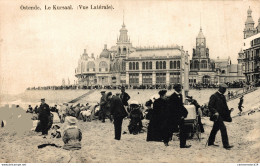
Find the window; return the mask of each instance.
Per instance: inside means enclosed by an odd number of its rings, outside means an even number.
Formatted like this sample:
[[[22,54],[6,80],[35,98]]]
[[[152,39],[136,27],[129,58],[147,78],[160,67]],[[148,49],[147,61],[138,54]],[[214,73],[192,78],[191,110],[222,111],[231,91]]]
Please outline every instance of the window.
[[[180,69],[180,61],[177,61],[177,69]]]
[[[149,68],[148,63],[148,62],[146,62],[146,69],[149,69],[148,66]]]
[[[143,73],[142,76],[142,83],[145,85],[151,85],[152,83],[152,73]]]
[[[130,73],[129,76],[129,82],[132,86],[133,85],[139,84],[139,74],[137,73]]]
[[[137,69],[136,68],[135,62],[133,62],[133,70]]]
[[[177,64],[175,60],[174,63],[174,69],[177,69]]]
[[[163,69],[166,69],[166,61],[163,61]]]
[[[132,62],[129,62],[129,70],[132,70]]]
[[[166,73],[156,73],[156,84],[166,84]]]
[[[159,69],[162,69],[162,61],[160,61],[160,64]]]
[[[160,62],[156,61],[156,69],[159,69],[159,63]]]
[[[145,67],[145,62],[142,62],[142,68],[144,71]]]
[[[207,61],[206,60],[202,60],[201,63],[201,67],[202,69],[206,69],[207,67]]]
[[[139,70],[139,62],[136,62],[136,70]]]
[[[170,82],[171,84],[175,84],[180,83],[180,72],[173,72],[175,73],[170,73]]]
[[[194,69],[198,69],[199,67],[199,61],[195,60],[194,63]]]
[[[149,62],[149,69],[152,69],[152,62]]]
[[[170,61],[170,69],[173,69],[173,61]]]

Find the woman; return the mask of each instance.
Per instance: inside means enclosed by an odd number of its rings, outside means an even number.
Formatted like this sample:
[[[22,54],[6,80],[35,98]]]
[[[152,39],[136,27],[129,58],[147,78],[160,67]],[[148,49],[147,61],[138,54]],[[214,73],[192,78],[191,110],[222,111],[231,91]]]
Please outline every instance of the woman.
[[[76,150],[81,149],[81,145],[82,133],[80,129],[78,128],[76,124],[77,120],[76,118],[71,116],[67,116],[65,119],[64,130],[62,139],[63,139],[64,144],[63,148],[67,150]]]
[[[160,91],[159,92],[160,98],[156,99],[153,104],[153,109],[151,110],[149,110],[150,118],[150,122],[148,126],[147,137],[147,141],[162,141],[162,127],[164,119],[165,111],[166,113],[167,107],[166,94],[167,90],[162,90]]]

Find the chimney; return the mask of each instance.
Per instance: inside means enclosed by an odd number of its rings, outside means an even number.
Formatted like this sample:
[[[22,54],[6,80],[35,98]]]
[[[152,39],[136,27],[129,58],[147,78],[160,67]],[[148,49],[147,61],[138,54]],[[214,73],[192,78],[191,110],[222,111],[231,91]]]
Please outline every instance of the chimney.
[[[105,44],[104,47],[105,51],[107,48],[107,44]]]

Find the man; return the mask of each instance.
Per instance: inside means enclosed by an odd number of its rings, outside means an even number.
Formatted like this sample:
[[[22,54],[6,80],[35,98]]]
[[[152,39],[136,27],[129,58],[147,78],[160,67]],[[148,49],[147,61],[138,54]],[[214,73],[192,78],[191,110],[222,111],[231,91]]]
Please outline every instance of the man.
[[[130,99],[130,95],[129,97],[128,93],[125,92],[125,88],[123,85],[121,88],[121,92],[120,97],[124,106],[128,106],[128,100]]]
[[[101,91],[101,96],[102,94],[100,101],[100,109],[99,116],[99,120],[102,120],[103,123],[105,123],[105,119],[106,115],[105,111],[106,111],[105,107],[107,103],[106,98],[105,91]]]
[[[115,137],[116,140],[120,140],[121,138],[122,123],[124,118],[127,116],[127,113],[121,100],[118,96],[112,96],[112,94],[110,91],[107,95],[107,99],[111,102],[110,107],[110,111],[114,119],[114,123]]]
[[[229,150],[234,146],[230,146],[229,144],[227,132],[226,127],[224,123],[224,121],[231,122],[232,120],[230,116],[231,110],[228,109],[227,103],[224,94],[226,92],[227,86],[226,84],[221,84],[218,91],[210,97],[209,105],[208,105],[210,113],[210,120],[213,121],[214,121],[213,127],[210,134],[208,144],[208,146],[219,146],[214,144],[215,140],[215,137],[219,129],[221,132],[223,147],[228,150]]]
[[[243,104],[244,99],[242,98],[245,96],[242,95],[239,102],[238,107],[238,108],[240,112],[239,111],[239,116],[243,115],[242,114],[242,108],[245,108],[242,106]]]
[[[45,103],[45,99],[43,99],[45,98],[41,99],[41,104],[39,108],[39,118],[42,131],[43,138],[46,138],[46,135],[48,135],[48,127],[50,126],[48,126],[50,118],[50,110],[49,105]]]
[[[184,128],[184,118],[186,118],[188,114],[187,110],[186,109],[183,104],[183,98],[181,93],[182,89],[182,87],[180,84],[176,84],[174,87],[174,91],[175,90],[168,100],[169,106],[167,114],[167,124],[166,126],[170,127],[168,128],[168,132],[164,134],[164,142],[165,146],[168,146],[168,143],[172,136],[173,132],[177,132],[179,128],[180,145],[180,148],[189,148],[192,146],[190,145],[186,145],[186,136],[187,138]]]

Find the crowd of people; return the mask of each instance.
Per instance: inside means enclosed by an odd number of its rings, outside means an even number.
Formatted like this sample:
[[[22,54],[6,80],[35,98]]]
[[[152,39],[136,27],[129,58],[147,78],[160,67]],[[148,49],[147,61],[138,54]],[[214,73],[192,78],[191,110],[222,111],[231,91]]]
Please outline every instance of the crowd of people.
[[[125,87],[127,89],[167,89],[169,90],[173,89],[174,85],[158,84],[156,85],[72,85],[58,86],[54,86],[34,87],[28,87],[27,90],[64,90],[83,89],[121,89],[121,87]],[[242,88],[252,86],[260,86],[260,82],[251,82],[251,83],[244,81],[235,81],[231,82],[225,82],[225,83],[228,87],[229,88]],[[209,83],[190,83],[189,86],[190,89],[197,89],[199,90],[203,88],[218,88],[220,84],[216,83],[215,84]]]
[[[94,118],[99,119],[103,124],[108,118],[114,125],[115,140],[120,140],[122,132],[122,124],[124,119],[128,118],[130,119],[128,129],[130,134],[144,133],[142,120],[146,119],[149,121],[147,129],[147,134],[146,141],[156,141],[163,142],[165,146],[169,146],[169,142],[172,138],[174,133],[177,133],[180,141],[180,148],[189,148],[192,146],[186,144],[189,130],[185,124],[185,119],[188,115],[188,111],[184,106],[182,93],[182,87],[179,83],[173,86],[174,92],[170,95],[166,95],[168,90],[159,90],[159,98],[147,101],[145,104],[146,109],[144,110],[143,106],[136,101],[129,103],[128,102],[131,97],[125,92],[126,87],[121,87],[121,93],[113,94],[110,92],[101,91],[101,95],[100,102],[93,106],[80,104],[69,106],[66,102],[58,108],[58,106],[50,107],[45,103],[45,99],[41,99],[41,106],[37,106],[33,109],[30,104],[27,113],[37,113],[38,124],[35,130],[37,132],[41,132],[44,139],[53,125],[53,114],[55,111],[58,115],[61,123],[63,123],[63,132],[60,131],[60,126],[55,125],[55,133],[50,134],[55,137],[59,135],[62,139],[64,143],[64,149],[80,149],[81,147],[82,132],[77,126],[77,120],[90,121]],[[210,101],[207,107],[207,114],[214,123],[209,139],[208,146],[215,146],[214,142],[217,131],[220,130],[222,136],[223,148],[230,149],[233,147],[229,145],[227,133],[224,121],[232,122],[230,115],[231,110],[228,109],[224,94],[227,88],[227,84],[221,84],[218,91],[210,97]],[[200,106],[196,100],[191,96],[187,96],[186,100],[195,107],[197,118],[198,116],[197,122],[201,133],[204,133],[204,128],[200,118],[205,114],[206,106]],[[242,108],[242,103],[240,100],[239,108]]]

